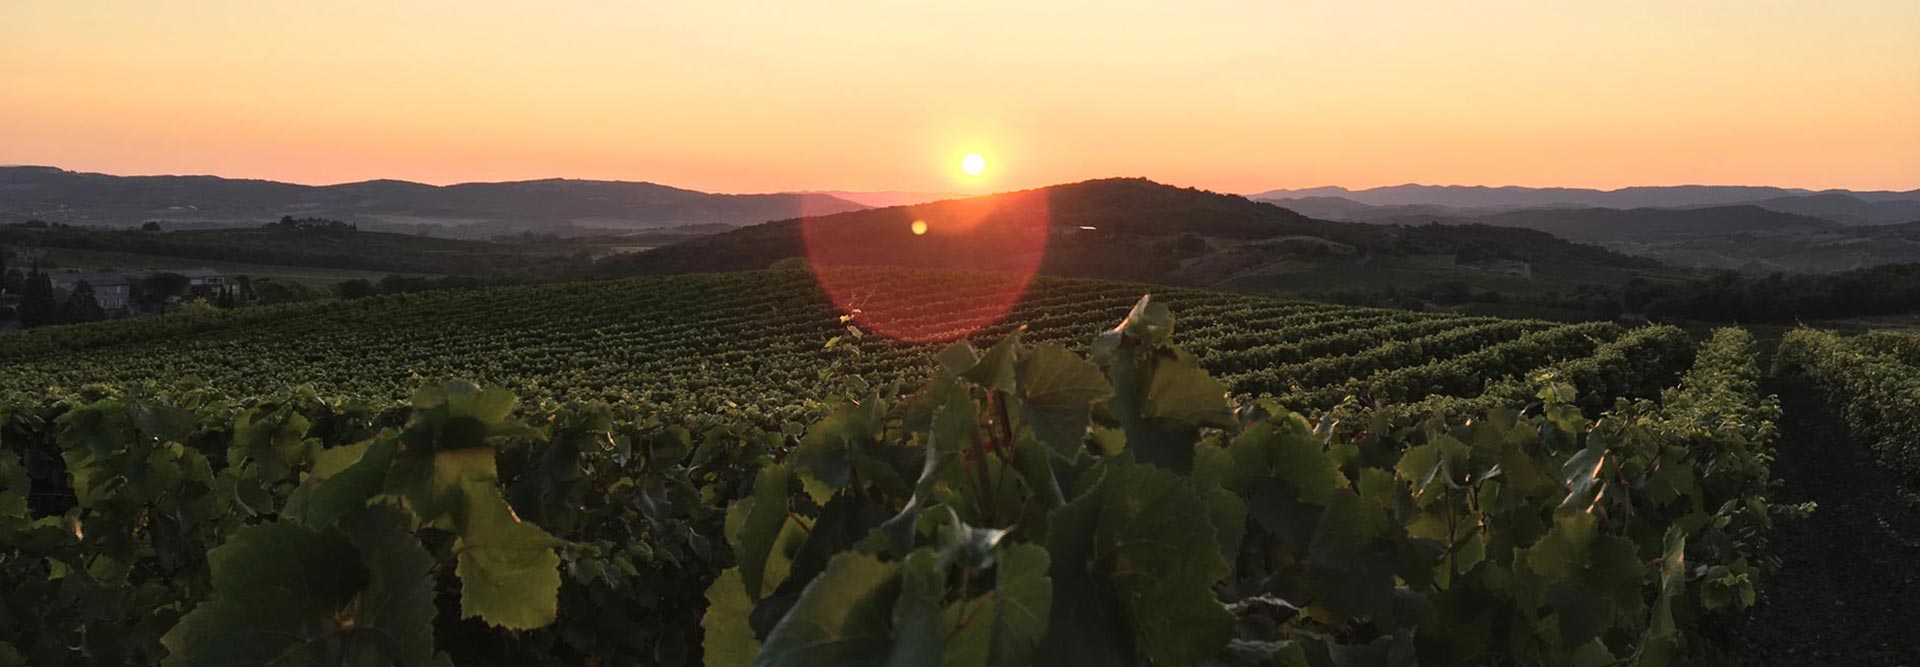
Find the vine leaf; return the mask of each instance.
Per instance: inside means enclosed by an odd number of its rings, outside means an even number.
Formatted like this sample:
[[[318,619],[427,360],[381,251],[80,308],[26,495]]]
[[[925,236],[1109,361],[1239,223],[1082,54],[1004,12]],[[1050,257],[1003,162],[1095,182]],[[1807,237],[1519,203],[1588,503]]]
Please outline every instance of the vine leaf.
[[[760,644],[747,621],[754,604],[749,598],[738,568],[730,568],[719,575],[706,593],[708,606],[701,623],[704,634],[704,649],[705,663],[711,667],[744,667],[752,663]]]
[[[818,576],[808,584],[789,612],[772,629],[754,663],[761,667],[810,667],[816,665],[859,664],[882,664],[891,649],[891,610],[900,588],[899,564],[882,562],[863,553],[849,552],[835,556]]]
[[[511,629],[528,629],[546,626],[556,618],[560,581],[558,556],[553,547],[559,542],[537,526],[519,520],[492,481],[467,483],[467,508],[461,521],[455,547],[459,555],[456,571],[462,583],[461,612],[464,619],[477,616],[491,625]]]
[[[1015,332],[1004,337],[980,356],[977,362],[970,368],[959,375],[984,388],[1009,393],[1015,392],[1017,385],[1015,369],[1017,347],[1019,347],[1019,331]]]
[[[1032,664],[1034,649],[1046,634],[1054,597],[1052,583],[1048,576],[1049,556],[1044,548],[1031,544],[1001,546],[997,567],[998,571],[989,664],[1014,667]]]
[[[753,496],[733,505],[727,516],[727,536],[735,552],[741,582],[750,599],[758,601],[781,582],[765,577],[769,557],[788,520],[790,475],[786,466],[775,465],[762,468],[755,478]]]
[[[1053,514],[1049,543],[1056,600],[1073,600],[1053,607],[1051,630],[1043,644],[1044,662],[1077,664],[1126,663],[1132,652],[1098,655],[1085,650],[1085,646],[1134,647],[1151,661],[1166,664],[1195,664],[1219,652],[1232,636],[1234,617],[1216,598],[1211,586],[1230,572],[1219,548],[1207,505],[1184,478],[1154,466],[1131,463],[1105,464],[1106,472],[1084,494]],[[1102,609],[1119,609],[1119,619],[1108,615]]]
[[[287,522],[241,528],[225,543],[208,553],[214,593],[190,612],[160,640],[169,651],[168,665],[244,665],[286,661],[291,654],[316,658],[340,651],[342,638],[355,619],[344,613],[370,577],[353,545],[337,534],[313,532]]]
[[[1056,455],[1069,461],[1077,460],[1082,450],[1090,422],[1092,404],[1110,397],[1114,391],[1098,367],[1066,349],[1051,345],[1036,346],[1024,360],[1019,371],[1019,382],[1022,394],[1022,415],[1038,440],[1049,447]]]

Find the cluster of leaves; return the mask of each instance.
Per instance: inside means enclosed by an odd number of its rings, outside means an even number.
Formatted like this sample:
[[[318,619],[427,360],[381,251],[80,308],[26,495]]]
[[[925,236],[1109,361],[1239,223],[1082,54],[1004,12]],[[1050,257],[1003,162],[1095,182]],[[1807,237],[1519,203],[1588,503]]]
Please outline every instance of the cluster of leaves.
[[[1751,355],[1738,341],[1716,339],[1713,355],[1661,402],[1628,403],[1594,421],[1581,414],[1570,385],[1547,382],[1536,413],[1493,407],[1469,421],[1398,420],[1382,410],[1359,430],[1310,421],[1267,399],[1233,409],[1225,388],[1171,341],[1172,321],[1165,309],[1145,299],[1083,359],[1068,350],[1007,337],[983,353],[960,343],[940,353],[940,373],[920,390],[897,398],[885,390],[842,403],[812,427],[784,463],[761,470],[750,495],[729,507],[725,533],[737,561],[708,591],[705,646],[708,664],[1296,664],[1663,664],[1688,646],[1690,628],[1706,611],[1752,604],[1744,508],[1763,483],[1723,485],[1705,478],[1755,461],[1762,481],[1773,404],[1758,397]]]
[[[697,619],[689,618],[721,556],[705,536],[721,532],[719,499],[734,495],[738,471],[757,466],[780,437],[737,425],[714,425],[697,433],[682,424],[617,419],[607,405],[542,405],[519,408],[512,393],[455,382],[418,391],[407,407],[380,411],[355,402],[322,400],[304,388],[271,400],[234,403],[202,390],[82,395],[45,405],[9,404],[0,411],[0,568],[13,587],[0,610],[0,664],[575,664],[590,658],[605,664],[685,663],[697,642]]]
[[[1920,409],[1920,367],[1904,362],[1882,337],[1859,340],[1844,339],[1831,332],[1806,328],[1791,330],[1782,340],[1775,357],[1775,373],[1804,377],[1811,382],[1842,415],[1847,427],[1858,438],[1870,443],[1875,458],[1911,491],[1920,491]]]
[[[1855,343],[1868,351],[1891,356],[1910,365],[1920,366],[1920,333],[1902,331],[1880,330],[1862,334],[1855,339]]]

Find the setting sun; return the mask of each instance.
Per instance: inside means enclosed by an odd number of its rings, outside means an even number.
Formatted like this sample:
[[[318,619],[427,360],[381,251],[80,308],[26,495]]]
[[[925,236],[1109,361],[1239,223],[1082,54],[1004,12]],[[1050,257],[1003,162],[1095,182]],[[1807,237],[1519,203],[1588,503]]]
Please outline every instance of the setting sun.
[[[985,159],[980,155],[976,153],[969,153],[961,160],[961,167],[962,171],[969,175],[979,175],[984,172],[986,165]]]

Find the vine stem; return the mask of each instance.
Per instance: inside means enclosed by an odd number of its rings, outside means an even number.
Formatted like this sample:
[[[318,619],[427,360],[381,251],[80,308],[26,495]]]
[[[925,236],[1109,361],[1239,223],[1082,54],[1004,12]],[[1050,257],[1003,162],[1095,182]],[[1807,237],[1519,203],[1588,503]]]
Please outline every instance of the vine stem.
[[[961,618],[954,628],[949,632],[947,639],[951,640],[959,632],[967,627],[978,613],[989,603],[997,597],[997,591],[989,591],[983,595],[979,602]]]
[[[1445,489],[1445,502],[1448,507],[1448,515],[1449,537],[1448,548],[1449,570],[1450,575],[1449,582],[1458,577],[1457,552],[1459,548],[1454,505],[1452,501],[1452,488],[1450,484]]]

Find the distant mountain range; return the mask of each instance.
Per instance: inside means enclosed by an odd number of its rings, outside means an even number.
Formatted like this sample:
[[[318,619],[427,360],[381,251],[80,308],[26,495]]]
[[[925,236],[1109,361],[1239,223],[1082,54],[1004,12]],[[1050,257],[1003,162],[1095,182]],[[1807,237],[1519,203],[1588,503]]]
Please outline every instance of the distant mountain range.
[[[563,179],[439,186],[396,180],[379,180],[323,186],[204,176],[118,176],[68,171],[49,167],[0,167],[0,220],[17,221],[33,218],[80,225],[135,226],[147,221],[258,224],[286,216],[340,219],[370,228],[409,231],[445,231],[468,237],[532,231],[572,234],[703,224],[742,225],[806,215],[823,215],[867,208],[862,204],[825,194],[713,194],[649,183]]]
[[[1813,216],[1848,224],[1892,224],[1920,220],[1920,191],[1882,191],[1812,190],[1754,186],[1661,186],[1602,189],[1409,185],[1356,190],[1337,187],[1274,190],[1252,195],[1253,199],[1282,202],[1309,201],[1296,208],[1336,206],[1335,198],[1366,207],[1427,207],[1427,212],[1453,214],[1536,208],[1692,208],[1748,204],[1769,210]],[[1404,209],[1388,212],[1388,216],[1416,212]]]
[[[1795,271],[1839,271],[1887,264],[1920,262],[1920,222],[1901,224],[1864,224],[1844,219],[1842,206],[1827,206],[1838,199],[1864,204],[1851,196],[1823,194],[1714,206],[1615,209],[1597,207],[1493,209],[1475,209],[1413,204],[1373,206],[1342,197],[1319,196],[1267,201],[1318,218],[1386,225],[1477,224],[1532,229],[1685,268],[1726,269],[1756,272]],[[1887,207],[1920,204],[1901,200],[1890,200],[1873,205]],[[1908,221],[1920,221],[1920,211],[1913,210]],[[1823,211],[1826,215],[1780,210]]]

